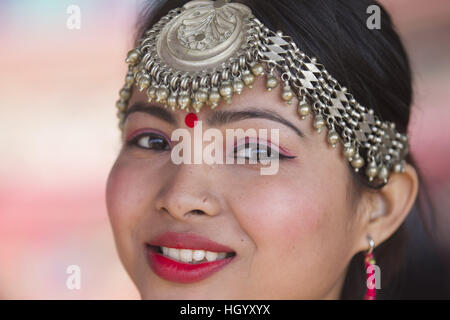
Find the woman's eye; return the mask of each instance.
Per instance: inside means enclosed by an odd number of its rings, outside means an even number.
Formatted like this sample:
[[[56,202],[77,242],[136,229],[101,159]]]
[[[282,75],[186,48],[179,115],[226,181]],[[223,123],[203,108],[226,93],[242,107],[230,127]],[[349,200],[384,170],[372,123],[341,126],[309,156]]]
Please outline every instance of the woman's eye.
[[[147,133],[138,136],[130,140],[129,144],[137,146],[141,148],[154,150],[157,151],[161,151],[170,150],[170,145],[166,139],[164,137],[157,134],[151,133]]]
[[[264,160],[277,159],[281,159],[285,156],[275,151],[267,145],[263,145],[256,143],[245,143],[245,144],[235,147],[234,152],[235,158],[244,158],[250,160],[257,161]]]

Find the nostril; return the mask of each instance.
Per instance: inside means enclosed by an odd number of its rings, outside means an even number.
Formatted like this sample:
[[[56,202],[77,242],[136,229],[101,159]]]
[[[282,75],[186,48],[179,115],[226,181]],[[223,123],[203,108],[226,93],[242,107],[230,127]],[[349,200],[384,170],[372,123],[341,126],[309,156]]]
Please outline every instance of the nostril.
[[[197,210],[192,210],[191,212],[195,214],[201,215],[205,214],[205,212],[201,210],[195,209]]]
[[[160,211],[164,213],[169,214],[168,208],[167,210],[165,207],[161,207],[160,210]]]

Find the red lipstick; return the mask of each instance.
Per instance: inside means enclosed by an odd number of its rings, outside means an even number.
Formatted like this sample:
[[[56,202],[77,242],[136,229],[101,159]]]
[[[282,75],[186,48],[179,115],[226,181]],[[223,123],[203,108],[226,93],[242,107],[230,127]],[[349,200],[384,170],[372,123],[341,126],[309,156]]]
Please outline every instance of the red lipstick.
[[[191,283],[199,281],[208,277],[217,272],[233,260],[235,253],[228,247],[198,235],[186,233],[167,232],[158,236],[147,244],[147,249],[149,264],[153,271],[162,278],[170,281],[182,283]],[[158,247],[164,247],[180,249],[202,250],[216,252],[225,252],[231,256],[214,261],[209,261],[198,263],[190,263],[178,261],[170,257],[163,255]]]

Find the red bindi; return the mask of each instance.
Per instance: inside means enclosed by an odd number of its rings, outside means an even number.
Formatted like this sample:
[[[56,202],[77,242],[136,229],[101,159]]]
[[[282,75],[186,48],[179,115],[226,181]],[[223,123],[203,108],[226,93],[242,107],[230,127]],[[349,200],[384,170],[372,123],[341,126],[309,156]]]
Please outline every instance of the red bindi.
[[[185,122],[188,127],[193,128],[198,120],[198,119],[197,115],[191,112],[192,113],[187,114],[185,118]]]

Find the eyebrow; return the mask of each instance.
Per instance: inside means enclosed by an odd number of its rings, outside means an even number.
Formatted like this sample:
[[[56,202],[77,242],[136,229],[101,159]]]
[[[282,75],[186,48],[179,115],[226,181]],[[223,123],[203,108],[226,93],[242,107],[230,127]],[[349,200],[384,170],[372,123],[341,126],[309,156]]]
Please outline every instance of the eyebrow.
[[[278,122],[288,127],[294,131],[297,135],[301,137],[305,137],[304,133],[296,126],[292,123],[275,112],[271,110],[266,109],[262,109],[250,108],[250,109],[238,111],[218,110],[214,111],[210,117],[207,120],[208,125],[212,126],[217,125],[217,126],[226,124],[242,120],[255,118],[266,119],[273,121]]]
[[[124,121],[126,120],[129,115],[135,112],[143,112],[150,115],[154,116],[173,125],[177,126],[177,121],[173,114],[165,108],[159,105],[150,104],[146,102],[141,101],[135,103],[125,112],[125,116]]]
[[[237,111],[221,110],[215,110],[206,121],[209,126],[219,126],[242,120],[255,118],[266,119],[280,123],[290,128],[300,137],[304,138],[305,136],[303,132],[295,125],[272,110],[264,109],[249,108],[251,109]],[[134,104],[125,112],[125,120],[131,113],[138,112],[142,112],[156,117],[175,126],[178,124],[177,120],[169,110],[159,105],[149,103],[141,101]]]

